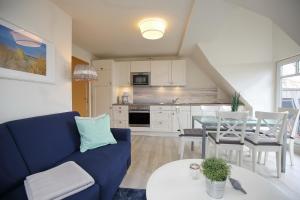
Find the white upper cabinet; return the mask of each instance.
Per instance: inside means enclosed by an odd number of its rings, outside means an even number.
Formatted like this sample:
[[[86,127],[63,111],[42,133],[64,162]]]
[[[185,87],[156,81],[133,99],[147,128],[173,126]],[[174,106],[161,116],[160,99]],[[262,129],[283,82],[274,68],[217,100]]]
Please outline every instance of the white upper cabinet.
[[[131,64],[131,72],[150,72],[150,61],[132,61]]]
[[[172,62],[169,60],[157,60],[155,61],[151,61],[151,85],[154,86],[167,86],[171,85],[171,66]]]
[[[118,86],[130,86],[130,70],[131,62],[117,62],[115,63],[117,78],[117,82]]]
[[[156,61],[151,61],[151,85],[154,86],[185,86],[186,84],[186,64],[185,60],[154,60]]]
[[[171,81],[171,84],[175,86],[182,86],[186,85],[186,61],[184,60],[173,60],[172,63]]]

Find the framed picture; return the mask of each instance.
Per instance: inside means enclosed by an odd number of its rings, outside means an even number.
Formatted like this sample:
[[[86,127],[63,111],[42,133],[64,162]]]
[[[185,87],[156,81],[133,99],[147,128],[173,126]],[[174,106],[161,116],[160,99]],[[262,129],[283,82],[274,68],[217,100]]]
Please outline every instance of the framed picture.
[[[42,82],[49,83],[54,83],[55,63],[54,46],[49,42],[34,34],[12,24],[0,18],[0,78],[15,79],[19,80],[32,81]]]

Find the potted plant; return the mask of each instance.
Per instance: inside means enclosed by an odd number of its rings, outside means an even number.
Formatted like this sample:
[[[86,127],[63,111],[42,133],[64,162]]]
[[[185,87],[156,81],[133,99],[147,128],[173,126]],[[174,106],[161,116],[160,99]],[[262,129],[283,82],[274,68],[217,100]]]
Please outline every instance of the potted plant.
[[[237,112],[240,104],[240,93],[235,92],[233,96],[232,95],[231,110],[233,112]]]
[[[221,159],[213,158],[209,158],[205,160],[204,160],[202,164],[202,169],[203,173],[206,178],[206,190],[209,196],[218,199],[222,198],[224,194],[227,177],[230,175],[230,165],[227,164],[225,160]]]

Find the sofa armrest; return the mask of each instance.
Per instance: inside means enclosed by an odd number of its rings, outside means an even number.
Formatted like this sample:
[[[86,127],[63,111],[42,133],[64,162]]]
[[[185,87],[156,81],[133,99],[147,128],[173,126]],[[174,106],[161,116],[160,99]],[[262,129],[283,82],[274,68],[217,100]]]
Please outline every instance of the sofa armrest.
[[[117,141],[126,141],[131,142],[131,131],[130,129],[122,128],[111,128],[111,131],[114,137]]]

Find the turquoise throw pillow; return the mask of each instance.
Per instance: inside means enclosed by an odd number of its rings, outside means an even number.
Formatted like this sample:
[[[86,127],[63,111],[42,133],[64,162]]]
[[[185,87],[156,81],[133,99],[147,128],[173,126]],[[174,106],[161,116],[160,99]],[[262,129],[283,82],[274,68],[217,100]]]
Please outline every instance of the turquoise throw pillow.
[[[85,117],[80,117],[76,116],[75,119],[80,135],[80,142],[81,140],[80,148],[80,152],[84,152],[90,149],[92,149],[106,145],[111,144],[115,144],[117,143],[111,132],[110,127],[110,118],[108,114],[105,114],[98,117],[93,118]]]

